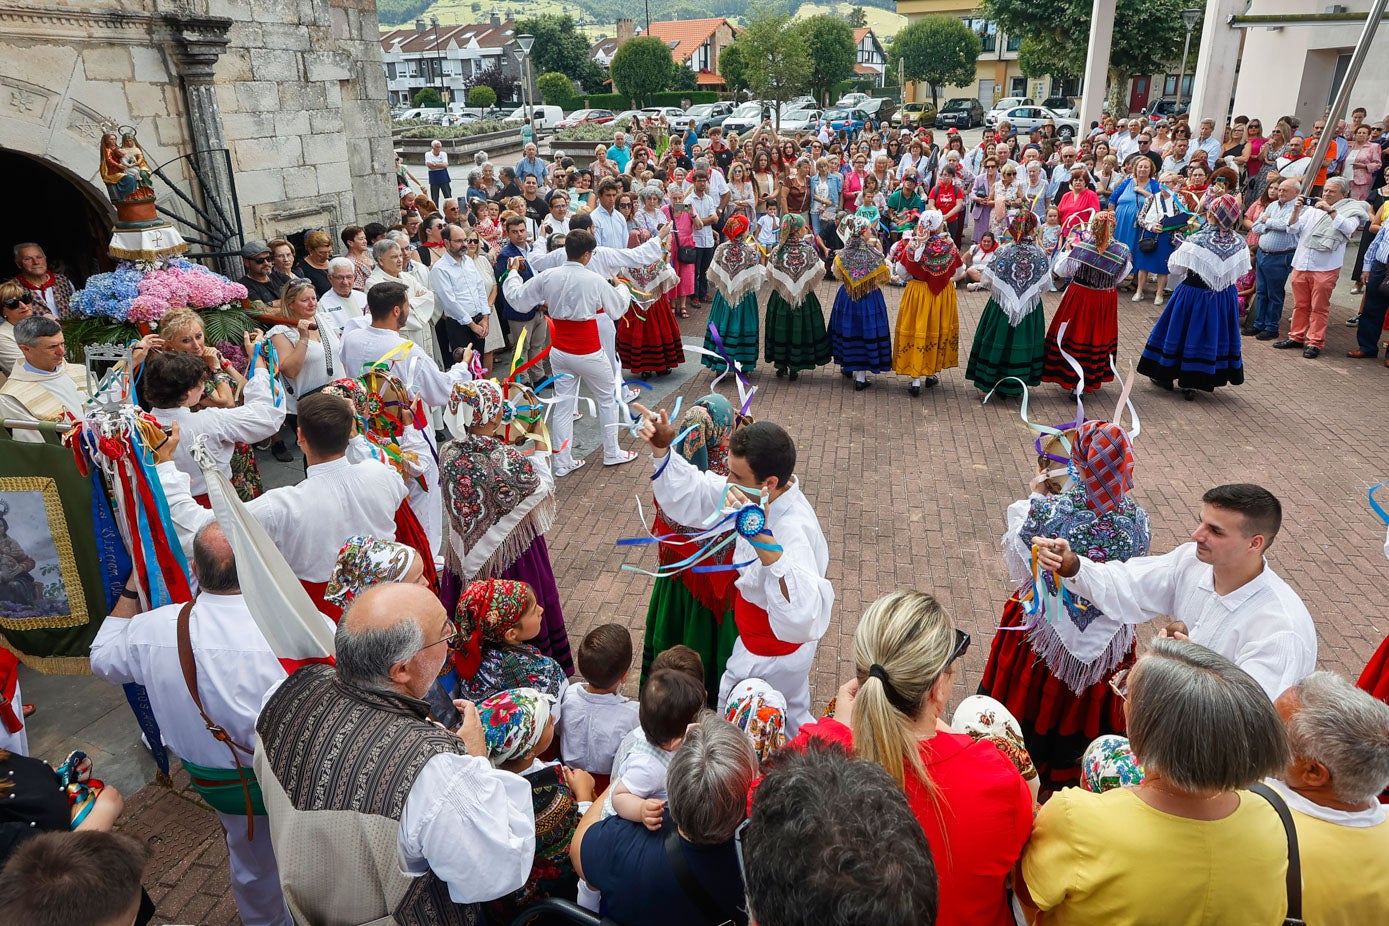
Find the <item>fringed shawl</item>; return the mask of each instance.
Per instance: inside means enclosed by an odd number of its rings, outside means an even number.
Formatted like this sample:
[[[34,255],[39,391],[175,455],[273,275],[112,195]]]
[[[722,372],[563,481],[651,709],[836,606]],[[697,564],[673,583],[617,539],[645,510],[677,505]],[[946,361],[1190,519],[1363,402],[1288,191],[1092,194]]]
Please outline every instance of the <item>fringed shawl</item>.
[[[993,300],[1006,315],[1011,327],[1017,327],[1041,302],[1041,294],[1050,282],[1050,265],[1046,252],[1039,246],[1030,242],[1007,245],[999,249],[985,271],[988,278]]]
[[[650,264],[627,269],[625,276],[632,282],[629,288],[634,303],[643,309],[647,309],[661,298],[664,294],[678,285],[680,280],[679,276],[664,256],[659,260]]]
[[[1077,262],[1090,267],[1111,278],[1117,278],[1123,271],[1129,262],[1130,256],[1127,246],[1116,240],[1111,240],[1103,252],[1098,251],[1093,243],[1084,241],[1078,244],[1072,249],[1071,258]]]
[[[890,278],[890,270],[884,257],[879,251],[861,238],[855,237],[834,257],[834,272],[843,284],[851,299],[859,300],[883,286]]]
[[[801,303],[814,288],[823,270],[823,265],[811,239],[802,237],[789,240],[778,247],[769,258],[767,271],[774,290],[781,295],[793,306]]]
[[[471,434],[445,444],[440,453],[440,472],[446,518],[446,560],[450,569],[464,581],[494,575],[506,569],[554,524],[556,507],[548,469],[540,470],[519,450],[495,438]]]
[[[1250,262],[1247,242],[1243,236],[1211,225],[1186,238],[1169,257],[1168,264],[1174,278],[1173,286],[1190,272],[1199,275],[1212,291],[1222,291],[1233,285],[1249,270]]]
[[[707,272],[708,277],[730,305],[736,305],[746,294],[759,288],[763,279],[762,252],[749,238],[735,241],[727,241],[716,248]]]
[[[953,285],[953,275],[963,262],[960,253],[949,235],[942,232],[932,235],[924,245],[915,251],[909,247],[903,249],[900,262],[915,280],[926,283],[932,293],[938,295],[948,286]]]

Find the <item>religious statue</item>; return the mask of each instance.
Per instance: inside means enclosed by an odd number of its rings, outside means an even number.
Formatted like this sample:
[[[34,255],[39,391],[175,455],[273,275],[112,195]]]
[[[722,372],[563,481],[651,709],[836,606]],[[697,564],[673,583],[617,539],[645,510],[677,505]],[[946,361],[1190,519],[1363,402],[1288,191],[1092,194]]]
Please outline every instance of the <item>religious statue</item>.
[[[109,119],[102,122],[99,172],[110,199],[116,208],[116,230],[141,230],[167,226],[157,215],[151,170],[137,139],[135,129]],[[137,258],[150,259],[144,252],[157,248],[147,241],[124,249],[133,249]],[[113,256],[129,256],[112,250]]]

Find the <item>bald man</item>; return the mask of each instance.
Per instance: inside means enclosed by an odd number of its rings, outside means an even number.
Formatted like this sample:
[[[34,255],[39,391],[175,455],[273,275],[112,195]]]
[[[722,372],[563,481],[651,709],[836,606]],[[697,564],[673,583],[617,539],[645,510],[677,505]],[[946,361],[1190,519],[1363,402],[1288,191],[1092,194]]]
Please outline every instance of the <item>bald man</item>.
[[[195,603],[168,605],[137,616],[139,599],[128,589],[93,640],[90,657],[93,674],[115,684],[136,683],[144,686],[165,742],[179,756],[195,787],[218,813],[228,845],[232,890],[243,923],[252,926],[293,923],[281,892],[270,828],[251,767],[256,720],[266,693],[286,679],[286,672],[249,612],[240,589],[234,554],[219,524],[214,521],[199,528],[193,539],[193,570],[201,590]],[[193,700],[182,670],[178,628],[185,619],[203,712],[230,736],[230,745],[214,738]],[[251,780],[247,789],[241,788],[242,774]]]
[[[286,901],[298,922],[373,922],[394,917],[401,922],[474,922],[478,912],[468,907],[509,894],[526,882],[534,858],[535,828],[529,784],[517,775],[491,768],[475,706],[467,701],[455,701],[464,721],[456,733],[430,722],[423,699],[439,673],[456,630],[438,599],[423,586],[392,583],[375,587],[357,597],[336,627],[336,667],[313,665],[297,671],[267,700],[257,725],[256,767],[281,860],[280,877]]]

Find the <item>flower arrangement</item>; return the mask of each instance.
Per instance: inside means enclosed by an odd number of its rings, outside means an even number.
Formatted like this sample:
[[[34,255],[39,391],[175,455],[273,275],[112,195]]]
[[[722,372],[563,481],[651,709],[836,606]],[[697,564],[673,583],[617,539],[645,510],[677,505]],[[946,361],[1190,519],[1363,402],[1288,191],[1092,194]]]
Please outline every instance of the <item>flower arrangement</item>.
[[[94,275],[74,298],[74,313],[82,317],[103,318],[138,324],[155,324],[170,308],[187,307],[202,310],[222,307],[248,298],[245,287],[185,258],[175,258],[167,261],[143,262],[122,261],[114,272]]]

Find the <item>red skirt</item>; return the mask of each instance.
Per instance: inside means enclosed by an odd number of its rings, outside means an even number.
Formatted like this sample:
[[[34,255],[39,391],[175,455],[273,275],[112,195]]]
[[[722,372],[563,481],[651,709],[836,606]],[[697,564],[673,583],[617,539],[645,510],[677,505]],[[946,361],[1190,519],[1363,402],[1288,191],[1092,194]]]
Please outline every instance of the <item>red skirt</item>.
[[[978,692],[1001,701],[1018,720],[1045,790],[1079,784],[1081,756],[1091,741],[1102,734],[1126,732],[1123,702],[1112,690],[1105,678],[1078,695],[1054,676],[1032,648],[1026,631],[1001,629],[995,635]],[[1026,625],[1028,619],[1016,597],[1006,603],[1001,622],[1001,628],[1017,628]],[[1136,641],[1119,668],[1133,665],[1136,652]]]
[[[679,365],[684,357],[681,334],[672,308],[664,295],[645,310],[634,304],[616,324],[616,347],[623,367],[636,374],[668,371]]]
[[[1117,318],[1117,292],[1113,289],[1099,290],[1072,283],[1067,289],[1047,332],[1042,381],[1059,384],[1073,390],[1078,380],[1075,371],[1061,356],[1062,349],[1078,361],[1084,372],[1086,392],[1092,392],[1115,377],[1109,363],[1111,355],[1117,354],[1118,339]],[[1067,324],[1064,340],[1057,343],[1061,324]]]
[[[1383,701],[1389,702],[1389,638],[1386,638],[1372,657],[1357,682],[1358,687]]]

